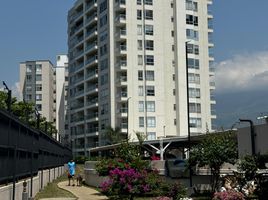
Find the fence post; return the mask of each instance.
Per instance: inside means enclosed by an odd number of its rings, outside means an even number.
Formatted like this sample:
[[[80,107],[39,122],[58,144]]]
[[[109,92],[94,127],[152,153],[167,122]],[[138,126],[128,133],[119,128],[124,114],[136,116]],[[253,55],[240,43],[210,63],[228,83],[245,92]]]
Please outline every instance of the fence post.
[[[23,186],[22,199],[23,200],[28,200],[28,193],[26,192],[27,188],[26,190],[27,186],[27,183],[24,179]]]

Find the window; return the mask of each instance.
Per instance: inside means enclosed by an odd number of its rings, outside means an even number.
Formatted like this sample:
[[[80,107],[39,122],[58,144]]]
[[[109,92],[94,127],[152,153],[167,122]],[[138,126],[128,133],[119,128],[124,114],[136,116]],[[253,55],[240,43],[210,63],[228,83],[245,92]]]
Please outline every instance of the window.
[[[42,76],[43,75],[40,74],[36,75],[36,81],[42,81]]]
[[[154,86],[146,86],[146,95],[149,96],[155,96],[155,91]]]
[[[174,37],[174,31],[172,30],[171,32],[171,36]]]
[[[144,0],[145,5],[153,5],[153,0]]]
[[[172,1],[170,5],[171,7],[172,9],[174,5]]]
[[[42,91],[42,85],[40,84],[36,84],[36,91]]]
[[[144,127],[144,117],[139,117],[139,127]]]
[[[146,65],[154,65],[154,56],[152,55],[146,55],[145,59]]]
[[[153,10],[145,10],[145,19],[149,20],[153,20]]]
[[[142,29],[142,25],[137,25],[137,33],[138,35],[142,35],[143,30]]]
[[[108,18],[106,13],[105,15],[100,18],[100,27],[101,27],[107,24]]]
[[[145,42],[145,46],[146,50],[154,50],[154,41],[152,40],[146,40]]]
[[[38,64],[34,67],[36,67],[36,72],[42,72],[42,65],[40,64]]]
[[[155,140],[156,138],[156,133],[154,132],[147,132],[147,140]]]
[[[137,5],[141,5],[141,0],[137,0]]]
[[[30,85],[28,86],[26,86],[26,92],[32,92],[32,86]]]
[[[36,101],[41,101],[42,99],[42,94],[36,94]]]
[[[189,98],[200,98],[200,89],[198,88],[189,88]]]
[[[155,102],[153,101],[147,101],[146,104],[146,108],[147,112],[155,112]]]
[[[42,105],[40,104],[36,104],[36,108],[38,111],[42,111]]]
[[[174,17],[171,17],[171,22],[174,22]]]
[[[213,43],[213,33],[212,32],[208,32],[208,43]]]
[[[137,40],[137,47],[138,45],[137,49],[139,50],[142,50],[143,49],[142,44],[142,40]]]
[[[190,15],[186,15],[186,24],[188,24],[198,26],[198,17],[196,16]]]
[[[107,9],[107,0],[103,1],[100,5],[99,9],[99,13],[101,13]]]
[[[146,71],[145,77],[147,81],[154,81],[154,71]]]
[[[190,10],[195,11],[197,12],[198,10],[198,6],[197,2],[193,2],[193,0],[186,0],[186,10]]]
[[[176,95],[176,89],[173,89],[173,95]]]
[[[145,25],[145,34],[148,35],[153,35],[154,32],[153,25]]]
[[[32,95],[31,94],[27,94],[26,96],[26,100],[30,101],[31,99],[32,101]]]
[[[200,75],[199,74],[189,73],[188,74],[188,79],[189,83],[194,83],[199,84],[200,82]]]
[[[197,69],[199,69],[199,60],[198,59],[188,58],[188,68]]]
[[[32,81],[32,75],[26,75],[26,81]]]
[[[190,118],[190,127],[195,128],[201,128],[202,127],[201,122],[201,118]]]
[[[192,54],[199,55],[199,46],[197,45],[191,44],[187,44],[187,53]]]
[[[201,113],[201,104],[199,103],[189,103],[189,112],[192,113]]]
[[[142,55],[138,55],[138,65],[143,65],[143,56]]]
[[[178,120],[174,119],[174,125],[177,125],[177,121]]]
[[[26,72],[30,72],[28,73],[32,72],[32,66],[31,65],[27,65],[26,68]]]
[[[138,86],[138,94],[139,96],[143,96],[143,86]]]
[[[137,20],[141,20],[142,18],[142,11],[141,10],[137,10]]]
[[[143,101],[139,101],[139,112],[144,112],[144,102]]]
[[[142,81],[143,79],[143,71],[139,70],[138,73],[138,80]]]
[[[156,127],[156,121],[155,117],[147,117],[147,126],[148,128],[152,128]]]
[[[176,50],[175,49],[175,45],[172,45],[172,51]]]
[[[198,41],[199,40],[199,36],[198,31],[197,31],[190,29],[186,29],[186,33],[187,39],[190,39]]]
[[[175,74],[173,74],[172,77],[173,81],[175,81]]]
[[[108,59],[103,59],[105,60],[101,60],[100,63],[100,70],[102,71],[108,68]]]
[[[175,112],[176,108],[176,104],[173,104],[173,109]]]

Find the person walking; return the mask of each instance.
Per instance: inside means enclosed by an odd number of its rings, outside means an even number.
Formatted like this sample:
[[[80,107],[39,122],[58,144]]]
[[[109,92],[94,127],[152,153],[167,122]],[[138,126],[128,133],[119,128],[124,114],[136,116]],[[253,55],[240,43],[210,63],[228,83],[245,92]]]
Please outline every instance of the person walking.
[[[69,163],[68,161],[68,176],[69,184],[68,185],[70,186],[71,179],[72,179],[72,183],[74,183],[71,185],[75,186],[74,180],[75,172],[76,165],[74,161],[72,159]]]

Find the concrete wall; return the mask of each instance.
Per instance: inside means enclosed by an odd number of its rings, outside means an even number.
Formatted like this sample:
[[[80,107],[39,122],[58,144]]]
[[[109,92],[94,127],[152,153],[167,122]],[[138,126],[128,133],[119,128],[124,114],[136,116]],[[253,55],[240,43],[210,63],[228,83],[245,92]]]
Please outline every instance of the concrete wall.
[[[262,125],[258,125],[254,126],[255,140],[255,152],[258,153],[263,154],[267,154],[268,152],[268,147],[267,143],[268,139],[268,133],[267,135],[268,129],[268,124],[260,124]],[[243,128],[239,128],[238,131],[237,135],[238,143],[239,157],[243,157],[244,155],[251,154],[252,152],[251,142],[251,138],[250,127],[245,127]]]
[[[42,173],[40,170],[37,175],[38,176],[34,176],[32,185],[33,187],[32,191],[32,195],[33,197],[43,188],[50,182],[51,182],[59,176],[61,176],[65,171],[63,165],[62,167],[58,167],[50,169],[44,170],[43,171],[43,184],[41,183],[42,179]],[[5,186],[0,187],[0,199],[7,200],[12,200],[13,187],[12,183]],[[15,192],[15,200],[22,200],[23,184],[24,180],[20,180],[20,181],[16,183]],[[27,183],[27,192],[29,197],[30,197],[31,185],[31,178],[24,179]]]
[[[196,169],[196,174],[192,176],[193,186],[199,191],[205,191],[210,189],[211,174],[209,169],[204,167],[205,168],[200,168]],[[98,161],[87,161],[85,164],[85,183],[90,186],[99,187],[100,183],[109,177],[100,177],[96,171],[95,169],[95,165]],[[165,176],[166,172],[165,165],[165,161],[152,161],[151,164],[152,167],[158,169],[161,176],[166,182],[171,183],[178,182],[178,181],[187,187],[189,187],[189,178],[188,178],[184,176],[179,176],[176,178],[172,178],[168,176]],[[223,174],[228,175],[226,174],[232,175],[234,170],[238,169],[235,166],[228,164],[224,164],[221,170],[221,174]]]

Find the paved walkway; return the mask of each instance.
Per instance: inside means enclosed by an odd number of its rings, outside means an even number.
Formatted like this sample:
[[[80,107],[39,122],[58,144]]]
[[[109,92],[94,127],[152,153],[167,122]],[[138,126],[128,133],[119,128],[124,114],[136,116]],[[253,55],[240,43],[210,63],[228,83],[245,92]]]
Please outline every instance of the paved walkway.
[[[58,183],[58,187],[59,187],[68,191],[69,191],[75,195],[80,200],[107,200],[108,198],[96,190],[92,188],[84,186],[68,186],[68,181],[66,181]],[[50,200],[72,200],[74,199],[67,198],[63,199],[63,198],[59,199],[47,199]]]

